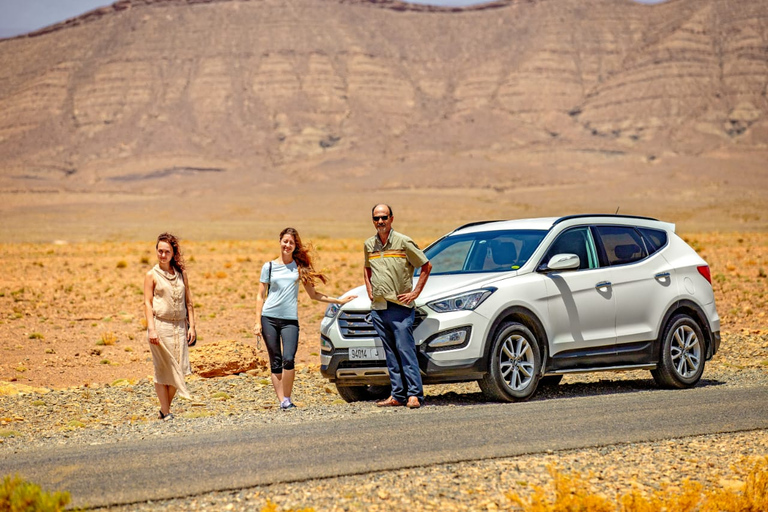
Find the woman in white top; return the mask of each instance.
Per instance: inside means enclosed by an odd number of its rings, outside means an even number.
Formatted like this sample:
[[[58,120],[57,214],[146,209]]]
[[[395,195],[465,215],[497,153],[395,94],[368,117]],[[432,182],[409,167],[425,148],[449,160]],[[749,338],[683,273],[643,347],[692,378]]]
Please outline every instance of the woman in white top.
[[[298,345],[299,328],[298,319],[298,301],[299,281],[303,286],[311,299],[327,303],[344,304],[352,300],[357,296],[350,296],[340,299],[329,297],[315,289],[314,285],[317,280],[327,283],[326,277],[314,269],[308,248],[303,245],[297,231],[293,228],[285,228],[280,234],[281,256],[263,265],[261,275],[257,303],[257,312],[254,332],[258,339],[263,337],[270,358],[271,378],[281,409],[286,410],[296,407],[290,399],[295,376],[294,361]]]

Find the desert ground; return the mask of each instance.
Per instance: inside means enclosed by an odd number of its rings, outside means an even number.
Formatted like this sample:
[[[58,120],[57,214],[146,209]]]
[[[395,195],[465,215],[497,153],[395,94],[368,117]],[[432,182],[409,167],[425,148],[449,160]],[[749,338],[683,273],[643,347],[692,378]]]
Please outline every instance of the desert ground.
[[[110,242],[31,244],[0,244],[0,380],[37,387],[60,388],[94,383],[107,384],[119,379],[137,380],[152,374],[152,364],[146,338],[142,302],[143,275],[156,263],[153,241],[139,242]],[[195,306],[200,344],[230,340],[256,345],[251,330],[254,320],[255,298],[261,265],[278,254],[277,240],[233,241],[190,241],[183,244]],[[683,238],[709,262],[723,332],[735,336],[746,334],[751,341],[740,347],[723,347],[723,352],[729,354],[728,365],[768,366],[765,352],[768,329],[768,236],[763,233],[682,233]],[[315,238],[313,242],[318,267],[325,270],[331,281],[318,288],[334,296],[362,283],[361,239]],[[318,331],[325,304],[313,303],[302,290],[300,294],[300,322],[302,326],[298,363],[318,364]],[[431,239],[418,239],[425,246]]]
[[[220,428],[223,422],[308,421],[328,415],[376,413],[369,403],[345,404],[318,374],[318,327],[324,308],[300,294],[301,338],[298,358],[300,377],[297,388],[302,414],[288,418],[276,411],[273,394],[264,375],[209,379],[190,377],[190,385],[202,402],[177,404],[178,420],[171,427],[153,419],[157,404],[151,386],[152,363],[145,338],[141,286],[145,272],[154,264],[153,242],[21,243],[0,245],[0,355],[0,390],[5,414],[0,416],[3,437],[0,446],[7,451],[66,443],[99,443],[132,436],[157,436]],[[661,490],[675,497],[683,480],[708,488],[741,491],[748,479],[743,472],[765,457],[766,431],[759,430],[483,461],[477,461],[227,491],[130,505],[116,510],[168,511],[173,510],[300,510],[309,505],[318,510],[389,510],[402,508],[432,510],[514,510],[508,495],[513,491],[528,500],[537,486],[554,486],[551,468],[583,475],[586,487],[604,498],[633,491],[648,495]],[[759,386],[768,372],[768,329],[766,323],[768,236],[764,233],[709,233],[681,234],[710,264],[723,333],[723,346],[704,372],[706,382],[730,386]],[[277,240],[234,241],[183,241],[202,345],[220,340],[256,344],[251,332],[260,264],[277,254]],[[323,290],[337,295],[361,282],[360,239],[314,238],[317,262],[332,278]],[[609,393],[654,386],[647,371],[620,375],[602,374],[568,376],[561,390],[541,390],[539,395]],[[472,383],[430,387],[426,390],[432,403],[458,407],[484,400]],[[417,240],[424,246],[431,238]]]

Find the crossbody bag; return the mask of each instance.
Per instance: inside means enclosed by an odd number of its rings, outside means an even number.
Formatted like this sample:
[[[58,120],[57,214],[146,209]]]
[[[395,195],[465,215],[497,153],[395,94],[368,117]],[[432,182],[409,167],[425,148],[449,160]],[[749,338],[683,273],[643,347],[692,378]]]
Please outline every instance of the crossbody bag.
[[[271,262],[270,260],[269,265],[267,288],[265,292],[265,301],[269,294],[269,293],[271,286],[272,260]],[[257,338],[257,350],[261,350],[261,339],[263,336]]]

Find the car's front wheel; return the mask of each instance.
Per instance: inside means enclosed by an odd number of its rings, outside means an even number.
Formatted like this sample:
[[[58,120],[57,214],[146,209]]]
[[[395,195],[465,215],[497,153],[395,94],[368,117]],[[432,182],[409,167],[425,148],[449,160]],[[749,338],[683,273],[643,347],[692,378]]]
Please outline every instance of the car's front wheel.
[[[373,385],[351,386],[343,386],[336,383],[337,392],[345,401],[350,403],[352,402],[374,400],[383,399],[389,396],[391,392],[391,387],[388,385]]]
[[[480,388],[485,396],[493,400],[508,402],[526,400],[535,392],[538,382],[541,365],[541,359],[538,341],[531,331],[522,324],[514,322],[507,322],[500,327],[491,347],[488,371],[479,382]]]
[[[662,338],[661,355],[658,367],[651,371],[654,380],[661,386],[671,388],[685,388],[694,386],[700,379],[703,373],[705,362],[705,355],[704,339],[701,329],[696,321],[688,315],[678,314],[672,318],[665,328]]]

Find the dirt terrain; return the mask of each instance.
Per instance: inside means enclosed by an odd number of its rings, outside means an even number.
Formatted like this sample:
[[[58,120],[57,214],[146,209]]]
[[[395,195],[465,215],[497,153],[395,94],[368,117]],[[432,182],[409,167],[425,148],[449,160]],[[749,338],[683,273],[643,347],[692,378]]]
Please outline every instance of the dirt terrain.
[[[74,244],[2,244],[0,250],[0,381],[50,388],[110,383],[122,378],[136,381],[153,373],[146,337],[142,308],[143,275],[155,262],[152,242],[134,243],[105,242]],[[254,319],[255,293],[262,263],[277,255],[277,241],[214,241],[185,243],[183,247],[189,264],[189,278],[195,299],[200,345],[225,339],[256,343],[250,331]],[[762,233],[685,235],[685,239],[709,261],[723,331],[737,336],[728,339],[745,340],[737,335],[750,334],[749,342],[739,347],[728,347],[728,365],[768,364],[754,359],[765,348],[758,345],[768,332],[766,313],[768,309],[768,236]],[[361,240],[351,239],[315,239],[318,261],[332,280],[323,290],[337,295],[362,282]],[[300,321],[302,326],[298,362],[318,363],[318,329],[325,307],[300,293]]]

